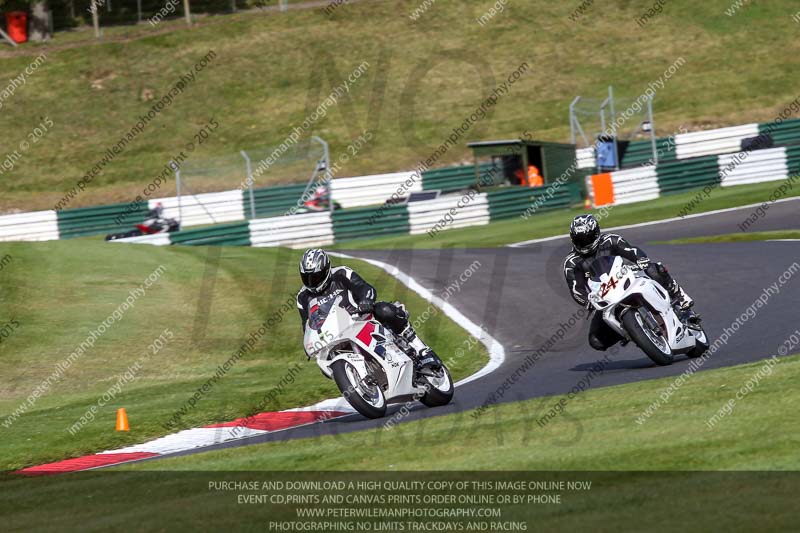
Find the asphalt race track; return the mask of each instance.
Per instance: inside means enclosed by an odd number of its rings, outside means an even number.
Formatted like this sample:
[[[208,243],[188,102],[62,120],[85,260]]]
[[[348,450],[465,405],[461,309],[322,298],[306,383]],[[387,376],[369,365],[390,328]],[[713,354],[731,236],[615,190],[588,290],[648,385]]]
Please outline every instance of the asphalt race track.
[[[580,308],[572,301],[562,276],[562,262],[569,249],[568,240],[561,238],[519,247],[484,249],[448,249],[365,251],[344,252],[357,257],[376,259],[395,266],[438,295],[477,260],[481,265],[448,300],[474,322],[485,327],[506,349],[506,361],[495,372],[457,388],[453,404],[432,410],[417,404],[403,422],[478,408],[519,368],[522,360],[545,343],[560,327],[566,334],[504,393],[501,402],[568,393],[594,365],[609,355],[602,374],[593,377],[590,387],[604,387],[684,373],[688,359],[680,355],[672,366],[657,367],[632,343],[612,354],[592,350],[587,344],[588,320],[568,321]],[[654,241],[738,232],[737,226],[754,208],[748,208],[619,230],[629,241],[643,248],[653,260],[663,261],[697,303],[696,309],[702,316],[711,343],[796,261],[800,262],[800,242],[756,242],[678,245],[648,244]],[[704,363],[702,370],[735,365],[771,357],[787,336],[797,329],[797,304],[800,300],[800,271],[769,298],[767,305],[735,332],[727,344]],[[367,420],[357,414],[325,422],[176,454],[181,455],[220,448],[369,429],[385,424],[386,420]],[[800,229],[800,200],[773,204],[766,216],[749,230]],[[425,339],[447,360],[447,347],[437,346],[437,338]]]

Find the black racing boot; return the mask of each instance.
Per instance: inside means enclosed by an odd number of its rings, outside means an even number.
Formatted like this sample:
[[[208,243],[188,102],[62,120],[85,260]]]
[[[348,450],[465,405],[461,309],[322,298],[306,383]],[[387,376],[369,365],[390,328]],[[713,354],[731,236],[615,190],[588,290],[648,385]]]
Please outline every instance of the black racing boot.
[[[694,304],[694,300],[688,296],[675,280],[672,281],[668,290],[670,296],[673,304],[680,310],[684,312],[689,311]]]
[[[677,282],[673,280],[668,291],[681,321],[690,327],[695,326],[699,326],[701,319],[699,315],[692,310],[695,301],[687,295],[683,289],[679,286]]]
[[[440,359],[435,352],[420,339],[410,324],[402,331],[401,335],[408,345],[413,354],[412,358],[415,364],[415,369],[421,371],[429,369],[436,370],[441,367],[442,363]]]
[[[431,348],[427,347],[417,354],[417,367],[419,371],[431,370],[435,371],[440,369],[442,365],[442,361],[434,351]]]

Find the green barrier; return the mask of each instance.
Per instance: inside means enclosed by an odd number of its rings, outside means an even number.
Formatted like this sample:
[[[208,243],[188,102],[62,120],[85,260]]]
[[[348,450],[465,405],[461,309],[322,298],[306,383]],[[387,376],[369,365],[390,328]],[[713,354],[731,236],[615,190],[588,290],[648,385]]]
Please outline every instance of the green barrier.
[[[431,170],[422,173],[422,184],[423,190],[441,190],[444,192],[449,192],[461,190],[469,187],[475,185],[477,180],[474,165],[463,165]],[[494,167],[493,163],[488,162],[479,164],[480,179],[486,181],[493,178],[492,183],[498,184],[502,178],[499,171],[491,171]]]
[[[800,144],[800,119],[791,119],[778,123],[759,123],[759,134],[769,134],[772,138],[775,146],[788,146]],[[652,151],[652,142],[648,140],[636,140],[629,143],[623,154],[620,155],[620,167],[624,169],[643,165],[651,162],[653,156]],[[656,138],[656,149],[659,164],[676,160],[675,143],[668,137]]]
[[[579,171],[576,173],[577,181],[572,181],[566,184],[567,190],[569,193],[569,205],[581,204],[588,195],[586,189],[586,176],[591,175],[586,171]]]
[[[759,124],[759,135],[768,134],[772,137],[775,146],[784,146],[798,144],[800,143],[800,119],[791,119],[780,123],[767,123]]]
[[[68,209],[59,211],[57,217],[60,238],[72,238],[82,236],[119,232],[128,230],[144,220],[149,210],[146,202],[139,203],[122,203],[83,208]]]
[[[788,174],[791,176],[800,175],[800,146],[793,146],[786,149],[787,164]]]
[[[371,238],[384,235],[401,234],[407,234],[410,230],[409,218],[407,206],[403,205],[386,205],[378,207],[357,208],[333,211],[333,219],[334,235],[337,242],[347,240],[365,238]]]
[[[649,140],[637,140],[629,143],[624,153],[620,158],[620,164],[621,168],[631,168],[648,164],[654,164],[653,159],[652,142]],[[671,138],[658,138],[656,141],[656,151],[658,158],[658,163],[670,161],[674,161],[676,156],[675,151],[675,145]]]
[[[690,189],[697,188],[720,182],[719,174],[718,157],[717,155],[699,157],[685,160],[659,164],[656,169],[659,187],[661,194],[669,194],[682,192]]]
[[[568,183],[556,189],[548,187],[529,188],[517,186],[504,188],[493,191],[487,193],[491,220],[496,220],[520,216],[526,213],[532,214],[544,211],[562,208],[567,208],[573,203],[573,199],[581,197],[578,185],[574,183]]]
[[[305,188],[305,184],[294,184],[263,188],[253,190],[253,196],[255,207],[255,218],[263,218],[282,215],[297,206]],[[246,218],[251,218],[251,211],[250,194],[248,190],[243,190],[243,205]]]
[[[185,230],[170,234],[170,240],[172,244],[191,245],[197,246],[206,245],[214,245],[247,246],[251,245],[250,237],[249,222],[234,222],[236,223],[222,224],[197,229]]]

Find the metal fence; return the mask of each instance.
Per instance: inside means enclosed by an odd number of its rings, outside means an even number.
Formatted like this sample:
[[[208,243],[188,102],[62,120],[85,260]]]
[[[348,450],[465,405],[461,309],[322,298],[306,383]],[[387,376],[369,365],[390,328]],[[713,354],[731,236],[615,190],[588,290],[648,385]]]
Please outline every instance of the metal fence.
[[[257,191],[267,185],[290,184],[286,187],[278,187],[273,190],[283,190],[293,197],[294,205],[300,205],[312,195],[317,188],[323,187],[330,196],[331,183],[328,144],[317,136],[294,144],[287,142],[272,147],[241,150],[238,154],[192,159],[177,167],[175,171],[175,189],[177,217],[184,221],[184,207],[190,205],[205,212],[210,223],[220,222],[200,197],[194,191],[224,191],[228,194],[240,191],[244,198],[243,217],[253,219],[265,216]],[[296,184],[303,181],[307,183],[303,189]],[[332,211],[333,203],[329,202]],[[214,202],[219,200],[214,196]]]
[[[95,0],[99,19],[100,26],[107,26],[146,23],[154,25],[161,21],[185,17],[183,0]],[[51,13],[53,30],[58,31],[92,24],[91,8],[93,0],[52,0],[48,3]],[[231,13],[241,10],[260,8],[285,8],[286,1],[276,0],[189,0],[191,14],[220,14]]]

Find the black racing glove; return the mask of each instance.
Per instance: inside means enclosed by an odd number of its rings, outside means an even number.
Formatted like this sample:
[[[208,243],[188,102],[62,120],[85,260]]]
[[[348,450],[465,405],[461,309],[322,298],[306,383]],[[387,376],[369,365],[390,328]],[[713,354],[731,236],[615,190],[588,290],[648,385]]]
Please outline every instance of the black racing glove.
[[[647,269],[649,267],[650,263],[650,259],[646,257],[643,257],[638,259],[636,263],[637,263],[638,267],[643,271]]]
[[[357,309],[359,314],[367,314],[372,313],[375,303],[371,301],[363,301],[358,304]]]

